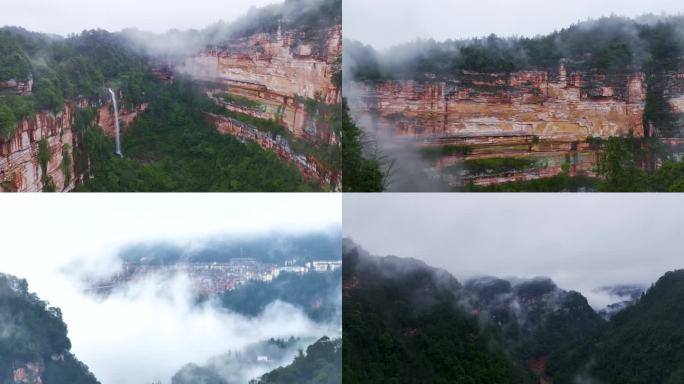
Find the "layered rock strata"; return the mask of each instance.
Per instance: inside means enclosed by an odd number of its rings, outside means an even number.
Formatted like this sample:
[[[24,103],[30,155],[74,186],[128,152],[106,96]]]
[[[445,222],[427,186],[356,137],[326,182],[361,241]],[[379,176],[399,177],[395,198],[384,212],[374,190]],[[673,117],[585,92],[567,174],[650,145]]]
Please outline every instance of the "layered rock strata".
[[[340,25],[328,29],[310,32],[292,31],[279,31],[272,33],[261,33],[238,39],[227,40],[222,45],[209,48],[187,60],[176,69],[208,82],[212,94],[217,96],[225,92],[235,97],[220,100],[227,108],[261,118],[275,120],[299,137],[335,144],[338,139],[327,125],[317,121],[316,111],[310,107],[311,100],[326,104],[335,104],[341,102],[341,95],[333,80],[335,73],[338,69],[342,41]],[[252,101],[245,104],[244,99]]]
[[[420,82],[409,80],[388,81],[376,84],[364,83],[353,84],[361,96],[354,99],[353,110],[358,114],[377,113],[377,129],[387,130],[399,135],[410,135],[422,137],[529,135],[537,136],[543,140],[566,141],[580,141],[590,137],[622,136],[632,132],[636,136],[644,136],[643,115],[646,92],[644,75],[640,73],[619,75],[617,79],[608,79],[604,76],[577,74],[566,76],[562,66],[557,80],[549,79],[549,73],[541,71],[526,71],[507,74],[488,74],[466,73],[454,81]],[[621,86],[610,86],[602,84],[617,81]]]
[[[275,152],[281,159],[296,166],[306,180],[313,180],[319,184],[335,191],[341,190],[341,174],[330,170],[314,157],[301,155],[296,153],[291,149],[287,140],[277,135],[261,131],[249,125],[232,118],[212,114],[208,114],[208,118],[217,128],[219,132],[232,135],[244,142],[256,142],[262,149]]]
[[[432,147],[436,149],[453,146],[468,148],[462,153],[434,158],[434,167],[443,171],[451,167],[444,177],[450,185],[460,185],[468,182],[483,185],[553,176],[565,170],[572,174],[595,174],[597,153],[586,141],[590,138],[603,138],[633,135],[640,138],[645,134],[643,121],[646,96],[645,76],[641,73],[626,73],[607,76],[595,73],[567,73],[562,63],[558,72],[532,71],[491,74],[464,72],[450,80],[417,81],[409,80],[394,80],[375,83],[351,83],[345,92],[350,96],[350,107],[355,119],[381,136],[386,135],[414,138],[417,147]],[[534,160],[535,166],[525,169],[494,174],[469,174],[452,167],[465,160],[485,159],[494,157],[528,158]]]
[[[66,103],[62,112],[55,114],[44,111],[37,114],[31,118],[20,121],[14,134],[8,140],[0,140],[0,191],[37,192],[43,190],[46,177],[52,180],[57,191],[71,191],[75,186],[75,181],[73,163],[72,103]],[[39,147],[42,139],[46,140],[50,159],[47,163],[47,174],[43,176],[39,156]]]
[[[75,175],[73,152],[77,145],[72,129],[74,108],[93,107],[98,108],[98,124],[108,136],[113,137],[115,133],[115,125],[112,104],[79,100],[75,102],[66,102],[62,111],[56,114],[43,110],[31,118],[20,120],[13,135],[5,140],[0,139],[0,192],[38,192],[43,190],[49,180],[56,190],[64,192],[72,191],[81,175]],[[147,108],[147,103],[133,108],[123,107],[120,113],[120,121],[123,129],[132,124],[139,114]],[[47,163],[47,174],[43,175],[39,154],[40,141],[46,139],[50,159]]]

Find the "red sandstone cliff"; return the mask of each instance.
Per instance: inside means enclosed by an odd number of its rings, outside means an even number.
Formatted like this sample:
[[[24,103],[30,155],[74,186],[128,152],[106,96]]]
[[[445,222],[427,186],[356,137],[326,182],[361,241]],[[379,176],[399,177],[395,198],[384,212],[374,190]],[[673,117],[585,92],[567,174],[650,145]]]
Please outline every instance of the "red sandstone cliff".
[[[8,140],[0,140],[0,192],[6,191],[27,192],[38,192],[43,190],[44,182],[41,167],[38,159],[39,143],[44,137],[47,141],[51,157],[47,165],[47,175],[54,184],[56,191],[68,192],[74,189],[76,181],[81,175],[75,175],[73,154],[73,150],[76,146],[75,140],[72,130],[74,108],[83,107],[91,105],[82,99],[75,107],[72,102],[67,102],[64,106],[63,111],[57,114],[43,111],[31,118],[20,121],[17,125],[16,131]],[[112,104],[103,104],[98,109],[98,124],[106,134],[113,137],[115,133],[115,125]],[[131,109],[124,107],[120,110],[120,122],[123,130],[130,125],[140,113],[147,108],[147,103]],[[69,179],[67,184],[63,166],[65,159],[65,155]]]
[[[581,141],[591,137],[625,136],[631,131],[635,136],[644,136],[643,113],[646,92],[643,73],[619,75],[620,87],[604,86],[605,77],[576,74],[567,77],[562,66],[557,80],[551,80],[548,72],[538,71],[525,71],[506,74],[488,74],[466,73],[455,81],[420,82],[405,80],[389,81],[377,84],[354,84],[361,96],[352,100],[352,108],[357,115],[377,114],[377,128],[402,135],[445,137],[450,136],[471,136],[534,135],[543,140],[566,141]]]
[[[310,116],[303,99],[314,99],[326,104],[332,104],[341,102],[341,94],[333,82],[333,75],[338,68],[342,42],[341,25],[308,35],[302,32],[279,30],[275,33],[260,33],[248,37],[226,41],[221,45],[204,51],[186,61],[178,70],[190,74],[196,78],[214,83],[212,94],[224,92],[251,100],[259,104],[259,108],[246,108],[242,106],[226,104],[228,108],[264,119],[272,119],[278,121],[297,136],[333,143],[337,140],[331,130],[323,124],[316,124],[316,116]]]
[[[0,82],[0,94],[8,94],[29,95],[32,93],[33,83],[32,77],[27,78],[29,79],[23,81],[21,80],[10,79],[10,80]]]
[[[112,104],[106,104],[98,107],[98,124],[105,134],[111,137],[115,137],[115,120],[113,108]],[[121,129],[123,130],[130,126],[133,123],[140,113],[146,110],[149,104],[145,103],[132,109],[124,106],[123,105],[119,111],[119,118]]]
[[[467,153],[440,156],[434,159],[432,165],[435,169],[442,170],[467,160],[501,157],[527,158],[537,165],[529,169],[493,174],[470,175],[466,172],[451,171],[443,174],[443,178],[449,185],[461,185],[466,182],[484,185],[554,176],[566,170],[572,175],[581,173],[594,175],[597,163],[596,150],[584,141],[591,137],[626,136],[631,133],[637,137],[644,136],[643,118],[646,95],[645,75],[641,73],[630,73],[606,75],[594,73],[573,73],[568,76],[562,63],[558,72],[530,71],[491,74],[464,72],[450,80],[430,81],[395,80],[376,83],[351,83],[345,92],[349,97],[351,111],[360,124],[381,134],[416,138],[417,147],[463,146],[469,148]]]
[[[248,141],[257,143],[262,149],[272,151],[278,155],[281,159],[294,165],[300,172],[305,179],[316,181],[319,185],[328,187],[333,191],[341,191],[341,176],[339,172],[332,171],[312,156],[306,156],[296,153],[291,149],[287,140],[279,136],[275,137],[270,133],[263,132],[244,123],[228,117],[209,114],[208,117],[209,121],[216,126],[219,132],[232,135],[244,142]]]
[[[38,158],[38,149],[41,139],[46,138],[51,158],[47,165],[47,176],[52,179],[57,191],[69,191],[74,188],[76,178],[74,174],[72,120],[72,103],[66,103],[62,112],[55,114],[47,112],[40,112],[34,117],[20,121],[14,135],[7,140],[0,140],[0,191],[38,192],[43,189],[42,173]],[[67,184],[62,165],[66,158],[70,180]]]
[[[664,94],[670,105],[672,112],[679,113],[684,113],[684,72],[669,72],[664,75]]]

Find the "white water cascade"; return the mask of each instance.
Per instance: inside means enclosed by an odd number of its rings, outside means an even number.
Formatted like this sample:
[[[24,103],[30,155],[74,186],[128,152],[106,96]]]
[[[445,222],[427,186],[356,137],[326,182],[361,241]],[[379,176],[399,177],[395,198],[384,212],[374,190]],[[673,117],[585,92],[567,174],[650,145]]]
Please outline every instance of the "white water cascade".
[[[111,95],[114,109],[115,125],[116,128],[115,133],[115,152],[118,157],[123,157],[121,152],[120,133],[120,127],[117,101],[115,92],[110,88],[107,89]]]

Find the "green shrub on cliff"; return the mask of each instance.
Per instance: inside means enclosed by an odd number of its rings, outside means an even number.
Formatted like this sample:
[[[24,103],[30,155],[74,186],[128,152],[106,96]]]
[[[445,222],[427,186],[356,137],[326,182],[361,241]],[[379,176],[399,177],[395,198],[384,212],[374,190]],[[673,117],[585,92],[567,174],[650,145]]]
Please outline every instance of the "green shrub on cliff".
[[[384,190],[385,186],[385,176],[381,169],[380,159],[374,158],[369,158],[365,157],[362,139],[363,134],[360,128],[356,126],[351,117],[345,100],[343,104],[341,121],[342,123],[342,154],[343,192],[380,192]]]
[[[463,163],[463,168],[473,175],[494,174],[513,172],[520,172],[534,167],[537,163],[535,159],[527,158],[504,157],[502,158],[467,159]],[[455,169],[460,169],[457,165]]]
[[[684,161],[668,157],[657,138],[612,137],[607,139],[588,138],[588,142],[598,151],[597,155],[598,165],[596,171],[599,177],[590,177],[585,175],[569,176],[566,172],[553,177],[524,181],[506,183],[483,187],[471,185],[462,189],[468,191],[511,192],[533,191],[540,192],[583,191],[622,192],[684,192]],[[656,168],[654,163],[660,158],[660,165]]]
[[[64,183],[66,187],[71,181],[71,159],[72,149],[69,144],[64,144],[62,148],[62,160],[61,167],[64,177]]]
[[[39,141],[38,150],[38,159],[41,171],[41,182],[43,186],[42,189],[43,192],[53,192],[57,189],[52,178],[48,173],[48,163],[52,158],[52,154],[50,150],[48,140],[44,137]]]
[[[17,123],[15,115],[11,109],[4,105],[0,105],[0,139],[6,139],[10,137],[14,132],[16,128],[16,123]]]
[[[291,132],[276,120],[259,118],[251,115],[222,108],[219,113],[250,125],[261,131],[268,132],[274,135],[278,135],[288,140],[290,147],[295,153],[307,156],[313,156],[324,165],[330,169],[336,171],[340,170],[341,164],[341,155],[339,145],[316,142],[298,138]],[[340,133],[338,126],[340,124],[339,117],[340,105],[334,105],[331,106],[323,103],[317,103],[313,106],[318,118],[327,116],[329,121],[328,123],[336,134]]]

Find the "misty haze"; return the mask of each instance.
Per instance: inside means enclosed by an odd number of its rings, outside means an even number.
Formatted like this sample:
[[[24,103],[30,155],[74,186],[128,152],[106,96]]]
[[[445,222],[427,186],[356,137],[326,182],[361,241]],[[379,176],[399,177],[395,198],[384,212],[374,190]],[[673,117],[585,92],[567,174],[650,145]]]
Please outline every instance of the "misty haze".
[[[343,58],[343,93],[348,103],[350,115],[361,133],[365,159],[383,175],[381,188],[391,191],[537,191],[541,192],[608,191],[682,191],[682,142],[684,122],[684,37],[683,6],[671,1],[640,2],[636,1],[581,2],[559,12],[557,8],[536,0],[509,2],[486,1],[475,4],[435,1],[418,8],[412,2],[378,2],[366,7],[361,1],[345,1],[345,36]],[[359,182],[355,190],[371,190]]]
[[[210,191],[340,191],[341,187],[341,131],[339,117],[341,110],[341,0],[248,0],[233,4],[212,0],[193,2],[167,1],[99,3],[62,0],[43,6],[34,1],[10,2],[0,17],[0,192],[77,191],[121,192]]]
[[[113,202],[96,197],[83,202],[96,210],[72,210],[65,222],[47,218],[35,227],[41,232],[49,232],[43,244],[20,240],[17,247],[10,246],[0,266],[0,378],[11,383],[205,383],[340,383],[341,379],[341,247],[339,197],[308,198],[247,195],[233,197],[225,195],[200,202],[190,196],[154,199],[130,197]],[[1,232],[18,240],[27,239],[19,226],[4,226]],[[37,212],[50,203],[28,198]],[[38,214],[24,211],[31,218]],[[194,230],[182,229],[194,225]]]
[[[402,194],[356,195],[344,195],[343,218],[343,283],[344,380],[360,384],[381,381],[414,382],[537,383],[679,383],[683,377],[680,312],[684,309],[684,272],[679,247],[679,229],[682,223],[682,196],[628,195],[500,195]]]

